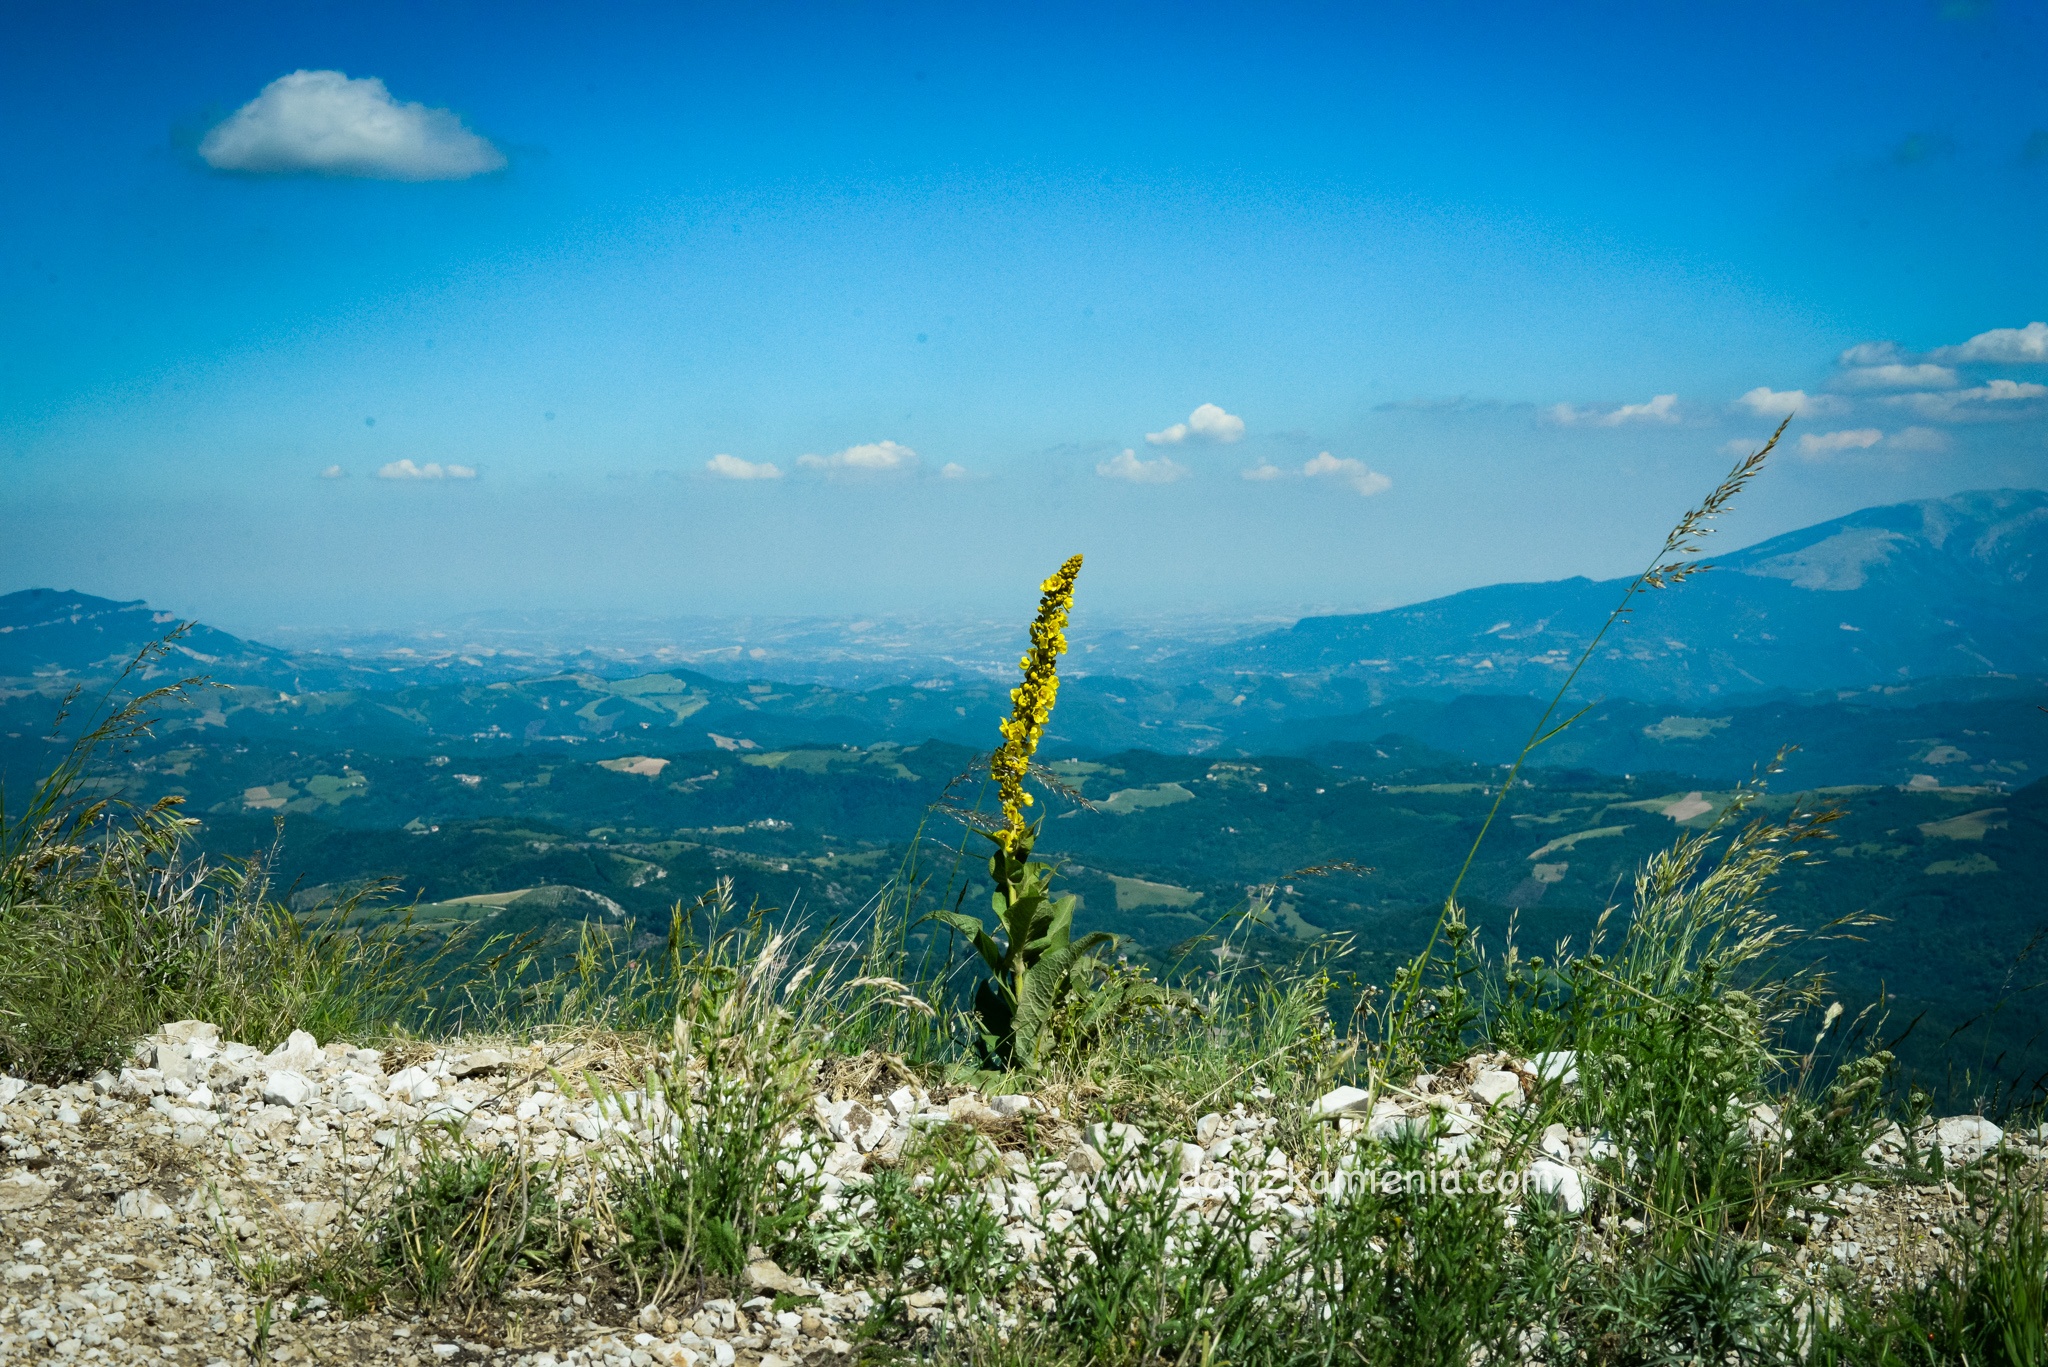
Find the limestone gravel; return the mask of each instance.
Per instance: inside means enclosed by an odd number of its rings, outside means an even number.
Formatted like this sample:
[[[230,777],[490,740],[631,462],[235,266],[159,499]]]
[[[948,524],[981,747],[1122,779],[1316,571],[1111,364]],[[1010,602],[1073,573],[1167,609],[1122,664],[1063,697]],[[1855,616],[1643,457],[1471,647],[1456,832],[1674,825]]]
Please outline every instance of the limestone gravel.
[[[235,1262],[310,1253],[359,1224],[415,1153],[419,1126],[440,1121],[481,1147],[515,1146],[577,1180],[594,1180],[607,1146],[665,1124],[659,1104],[615,1087],[596,1099],[572,1081],[606,1061],[563,1045],[451,1042],[389,1071],[380,1052],[296,1033],[270,1053],[223,1039],[212,1024],[175,1022],[142,1042],[121,1072],[55,1088],[0,1076],[0,1361],[177,1362],[196,1366],[248,1362],[265,1309]],[[877,1166],[899,1161],[915,1136],[951,1125],[977,1131],[982,1189],[1020,1254],[1038,1256],[1068,1231],[1109,1166],[1142,1157],[1178,1174],[1180,1210],[1195,1219],[1233,1205],[1295,1223],[1358,1177],[1356,1141],[1419,1138],[1445,1169],[1465,1171],[1495,1160],[1535,1090],[1576,1082],[1576,1057],[1483,1054],[1399,1089],[1336,1088],[1309,1111],[1335,1140],[1328,1161],[1301,1162],[1279,1144],[1280,1116],[1243,1107],[1203,1115],[1186,1134],[1149,1134],[1127,1123],[1076,1124],[1045,1098],[958,1093],[940,1102],[913,1084],[872,1095],[818,1094],[806,1139],[791,1144],[782,1171],[819,1189],[819,1220],[858,1223],[869,1208],[863,1188]],[[815,1285],[757,1256],[740,1295],[635,1307],[607,1286],[515,1293],[489,1325],[467,1326],[389,1310],[345,1320],[316,1297],[271,1305],[262,1354],[272,1362],[387,1363],[495,1362],[530,1367],[851,1363],[852,1342],[878,1288]],[[1796,1198],[1786,1259],[1796,1269],[1842,1268],[1890,1287],[1940,1255],[1970,1211],[1957,1187],[1875,1179],[1810,1190]],[[1536,1196],[1579,1212],[1596,1197],[1604,1165],[1628,1161],[1606,1138],[1554,1125],[1528,1141],[1520,1172]],[[2010,1135],[1971,1115],[1884,1135],[1866,1155],[1880,1173],[1933,1146],[1955,1165],[2006,1152],[2039,1166],[2042,1134]],[[943,1292],[908,1297],[911,1318],[930,1322],[949,1313]],[[1777,1115],[1759,1106],[1746,1118],[1753,1136],[1773,1133]],[[1016,1145],[1027,1122],[1041,1141],[1035,1156]],[[1630,1222],[1606,1217],[1602,1233],[1626,1238]]]

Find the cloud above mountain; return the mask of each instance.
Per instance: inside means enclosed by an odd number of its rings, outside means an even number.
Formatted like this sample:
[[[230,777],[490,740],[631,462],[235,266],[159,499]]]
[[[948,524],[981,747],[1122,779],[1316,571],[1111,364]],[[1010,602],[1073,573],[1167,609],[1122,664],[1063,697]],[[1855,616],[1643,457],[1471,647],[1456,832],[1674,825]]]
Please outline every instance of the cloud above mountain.
[[[906,473],[915,470],[920,462],[916,450],[891,440],[854,445],[827,456],[807,454],[798,457],[797,464],[800,468],[857,474]]]
[[[1189,473],[1186,467],[1168,457],[1163,456],[1149,460],[1140,459],[1133,449],[1127,448],[1118,455],[1097,465],[1096,470],[1101,477],[1139,484],[1165,484],[1178,481]]]
[[[1821,458],[1844,451],[1868,449],[1883,440],[1884,434],[1879,428],[1842,430],[1818,434],[1812,433],[1804,434],[1799,438],[1798,447],[1801,454],[1809,458]]]
[[[1949,367],[1928,363],[1889,362],[1881,364],[1848,367],[1839,372],[1834,383],[1844,388],[1859,390],[1944,389],[1955,387],[1959,382],[1957,372]]]
[[[776,480],[782,478],[782,471],[775,464],[768,462],[753,462],[721,452],[706,461],[705,468],[708,473],[719,478],[738,481]]]
[[[1384,492],[1391,487],[1391,480],[1385,475],[1371,469],[1362,461],[1352,458],[1337,458],[1326,450],[1306,462],[1302,468],[1302,475],[1311,478],[1326,477],[1335,478],[1348,485],[1361,496],[1368,497]]]
[[[1555,404],[1545,412],[1549,420],[1559,425],[1614,427],[1639,423],[1673,423],[1679,420],[1676,394],[1660,394],[1643,403],[1625,404],[1613,409],[1578,408],[1566,403]]]
[[[2021,328],[2001,328],[1979,333],[1960,345],[1941,348],[1931,354],[1934,360],[1952,363],[2048,363],[2048,323],[2034,321]]]
[[[2011,420],[2035,415],[2040,411],[2041,401],[2048,398],[2048,385],[1993,378],[1982,385],[1960,390],[1903,394],[1888,397],[1886,403],[1905,406],[1930,419],[1961,422]]]
[[[493,144],[468,129],[453,111],[397,101],[378,78],[352,78],[336,70],[299,70],[274,80],[253,99],[207,133],[199,146],[199,156],[215,169],[258,174],[302,173],[415,182],[465,179],[503,168],[507,159]]]
[[[1246,430],[1244,421],[1214,403],[1203,403],[1193,410],[1186,421],[1173,424],[1161,431],[1146,434],[1145,441],[1153,446],[1174,445],[1189,441],[1228,444],[1242,439]]]
[[[1840,410],[1848,405],[1844,401],[1831,395],[1819,394],[1810,395],[1802,389],[1775,391],[1766,386],[1758,386],[1741,395],[1736,402],[1753,414],[1762,417],[1813,416]]]
[[[402,481],[471,480],[477,477],[476,468],[465,465],[431,462],[416,464],[409,457],[382,465],[377,473],[379,479]]]

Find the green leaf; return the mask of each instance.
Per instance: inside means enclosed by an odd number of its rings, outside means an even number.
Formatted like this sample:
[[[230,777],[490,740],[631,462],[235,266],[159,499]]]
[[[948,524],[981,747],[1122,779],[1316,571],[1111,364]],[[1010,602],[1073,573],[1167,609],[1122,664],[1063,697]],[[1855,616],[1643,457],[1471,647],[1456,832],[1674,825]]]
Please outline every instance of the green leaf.
[[[1000,974],[1006,970],[1005,955],[978,918],[962,913],[942,909],[931,912],[926,919],[935,920],[969,936],[992,972]]]
[[[1030,1066],[1036,1065],[1039,1049],[1039,1037],[1045,1023],[1059,1003],[1068,982],[1075,955],[1072,945],[1063,945],[1040,958],[1027,972],[1022,997],[1016,1007],[1014,1052]]]
[[[1018,897],[1012,901],[1009,912],[1004,922],[1004,928],[1012,946],[1025,947],[1027,953],[1026,962],[1029,963],[1028,948],[1034,937],[1031,932],[1032,925],[1039,918],[1044,901],[1043,893],[1032,892]]]
[[[1100,945],[1114,945],[1117,937],[1107,932],[1092,932],[1073,944],[1074,951],[1078,954],[1087,954]]]

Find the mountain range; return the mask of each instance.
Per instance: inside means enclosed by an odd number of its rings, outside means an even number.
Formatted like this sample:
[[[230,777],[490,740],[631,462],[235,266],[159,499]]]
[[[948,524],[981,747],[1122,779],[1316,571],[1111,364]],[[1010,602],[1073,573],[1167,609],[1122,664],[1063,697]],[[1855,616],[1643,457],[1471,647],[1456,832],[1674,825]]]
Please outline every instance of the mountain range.
[[[1581,677],[1589,693],[1693,703],[1746,693],[1872,687],[1947,675],[2048,675],[2048,492],[2006,489],[1872,508],[1767,540],[1724,557],[1716,569],[1676,588],[1642,594]],[[1199,673],[1296,674],[1358,678],[1384,689],[1551,693],[1616,605],[1629,581],[1573,579],[1544,583],[1495,585],[1378,613],[1305,618],[1290,628],[1206,652],[1195,665]]]
[[[1654,769],[1732,781],[1786,743],[1801,743],[1796,782],[1998,786],[2025,782],[2048,766],[2048,724],[2027,703],[2048,693],[2048,597],[2038,582],[2048,546],[2048,493],[2001,489],[1865,510],[1738,550],[1684,585],[1640,595],[1581,676],[1573,697],[1597,704],[1543,755],[1546,762],[1620,773]],[[1120,672],[1087,672],[1098,655],[1077,648],[1047,742],[1064,753],[1313,754],[1404,735],[1451,755],[1493,763],[1511,759],[1547,697],[1619,600],[1627,581],[1572,580],[1491,586],[1380,613],[1317,617],[1240,641],[1123,653]],[[1007,703],[1008,679],[977,671],[860,687],[715,676],[680,667],[638,672],[635,662],[467,678],[423,669],[409,648],[377,657],[279,649],[196,624],[144,673],[148,682],[205,674],[181,724],[289,741],[319,735],[374,752],[546,746],[752,750],[814,744],[985,744]],[[0,597],[0,703],[11,740],[34,735],[68,689],[100,685],[173,622],[146,604],[39,588]]]

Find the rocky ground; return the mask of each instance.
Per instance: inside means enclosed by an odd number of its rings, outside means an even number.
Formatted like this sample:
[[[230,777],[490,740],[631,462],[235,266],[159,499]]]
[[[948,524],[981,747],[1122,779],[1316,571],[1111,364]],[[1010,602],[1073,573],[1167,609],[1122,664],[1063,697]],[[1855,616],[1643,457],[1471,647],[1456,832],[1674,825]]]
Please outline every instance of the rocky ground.
[[[488,1046],[474,1042],[385,1053],[296,1035],[272,1053],[221,1040],[213,1025],[180,1021],[139,1045],[131,1067],[57,1089],[0,1077],[0,1361],[165,1362],[499,1362],[534,1367],[574,1364],[781,1364],[846,1362],[873,1302],[870,1287],[813,1284],[758,1257],[738,1287],[691,1286],[662,1304],[638,1304],[630,1284],[597,1273],[515,1293],[487,1316],[466,1321],[387,1310],[347,1319],[317,1297],[258,1295],[263,1265],[313,1253],[360,1225],[415,1156],[420,1127],[441,1122],[481,1147],[516,1145],[576,1181],[596,1181],[607,1146],[645,1131],[654,1109],[594,1099],[583,1078],[631,1075],[599,1042]],[[980,1180],[1012,1243],[1028,1255],[1066,1230],[1107,1164],[1138,1150],[1178,1167],[1181,1209],[1198,1213],[1240,1202],[1296,1220],[1360,1173],[1353,1156],[1324,1167],[1294,1159],[1277,1141],[1281,1118],[1244,1107],[1202,1116],[1185,1135],[1148,1135],[1129,1125],[1075,1125],[1052,1099],[957,1092],[940,1098],[883,1064],[821,1077],[809,1137],[787,1166],[825,1189],[819,1219],[857,1224],[868,1174],[899,1159],[921,1133],[974,1131],[967,1152],[986,1154]],[[1969,1207],[1958,1185],[1884,1179],[1906,1156],[1907,1135],[1893,1131],[1869,1151],[1878,1176],[1800,1194],[1779,1250],[1793,1266],[1896,1283],[1942,1255]],[[1444,1167],[1475,1179],[1533,1087],[1570,1084],[1573,1059],[1482,1055],[1391,1094],[1338,1088],[1311,1112],[1327,1136],[1384,1140],[1417,1128]],[[1532,1136],[1540,1155],[1515,1172],[1526,1193],[1580,1211],[1612,1146],[1559,1125]],[[1959,1166],[2000,1149],[2040,1168],[2043,1134],[2007,1135],[1975,1116],[1926,1125],[1914,1138]],[[913,1318],[944,1314],[941,1292],[910,1297]],[[1766,1133],[1776,1120],[1762,1107],[1749,1122]],[[1626,1239],[1628,1221],[1610,1221],[1604,1234]]]

